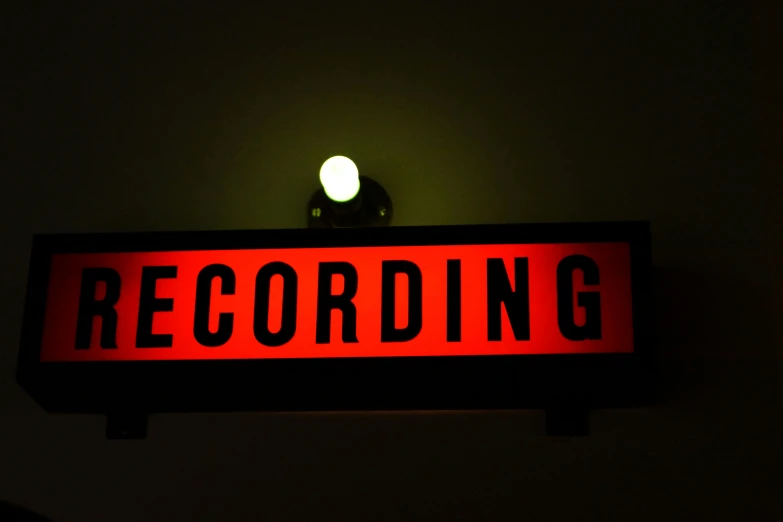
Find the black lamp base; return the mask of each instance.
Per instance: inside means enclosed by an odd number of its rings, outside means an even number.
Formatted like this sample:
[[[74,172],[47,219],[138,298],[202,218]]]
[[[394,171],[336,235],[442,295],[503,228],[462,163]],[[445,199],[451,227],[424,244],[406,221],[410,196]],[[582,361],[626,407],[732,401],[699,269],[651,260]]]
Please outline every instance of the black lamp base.
[[[349,202],[341,203],[335,202],[328,198],[322,187],[315,192],[309,201],[307,209],[308,228],[345,228],[390,226],[393,213],[392,201],[385,189],[377,182],[364,176],[360,176],[360,190],[356,197]]]

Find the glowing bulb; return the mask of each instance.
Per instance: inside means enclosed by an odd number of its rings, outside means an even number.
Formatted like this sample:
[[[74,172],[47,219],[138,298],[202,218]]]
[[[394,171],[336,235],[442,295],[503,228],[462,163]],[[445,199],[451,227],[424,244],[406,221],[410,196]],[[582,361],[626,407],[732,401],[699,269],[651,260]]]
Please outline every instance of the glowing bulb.
[[[328,159],[322,166],[320,170],[320,180],[327,196],[332,200],[338,202],[346,202],[354,198],[359,191],[360,185],[358,169],[354,162],[348,158],[343,156],[335,156]]]

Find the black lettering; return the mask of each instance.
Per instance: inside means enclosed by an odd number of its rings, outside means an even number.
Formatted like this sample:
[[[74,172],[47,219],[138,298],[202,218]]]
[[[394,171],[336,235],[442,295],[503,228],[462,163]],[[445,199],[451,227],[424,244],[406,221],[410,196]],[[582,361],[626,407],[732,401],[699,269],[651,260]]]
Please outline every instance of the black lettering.
[[[592,259],[583,255],[574,255],[565,258],[557,265],[558,322],[560,331],[565,338],[574,341],[579,341],[591,339],[601,339],[601,320],[600,297],[599,292],[578,292],[577,297],[577,305],[585,309],[586,320],[584,325],[579,326],[575,322],[573,298],[573,274],[575,270],[582,270],[585,286],[598,285],[600,280],[598,267]]]
[[[157,280],[163,279],[177,278],[177,266],[142,266],[141,284],[136,339],[136,348],[170,348],[173,344],[173,334],[153,334],[152,330],[154,313],[159,312],[172,312],[174,303],[172,298],[156,298],[156,292]]]
[[[421,270],[415,263],[405,260],[382,261],[381,321],[381,342],[405,342],[414,339],[420,332],[422,328],[423,306],[423,287]],[[395,280],[398,273],[406,274],[408,279],[408,322],[406,327],[398,329],[395,325],[396,286]]]
[[[297,298],[298,276],[294,269],[288,264],[281,262],[271,262],[261,268],[257,274],[255,288],[255,304],[253,330],[256,340],[263,345],[273,347],[280,346],[290,341],[294,336],[296,329]],[[276,275],[280,275],[283,279],[282,318],[280,330],[276,333],[270,332],[268,322],[271,278]]]
[[[460,342],[462,325],[461,322],[461,309],[462,305],[461,298],[461,260],[457,259],[449,259],[447,263],[447,342]]]
[[[97,316],[101,317],[101,325],[100,344],[101,348],[117,348],[116,335],[118,316],[115,306],[120,298],[121,279],[119,274],[116,270],[106,267],[83,269],[78,310],[75,349],[89,349],[92,336],[93,319]],[[106,287],[105,296],[100,300],[96,299],[97,282],[104,282]]]
[[[316,331],[316,344],[323,344],[330,343],[331,335],[331,313],[333,309],[339,309],[342,314],[342,341],[346,343],[354,343],[358,342],[356,331],[357,315],[356,307],[352,300],[355,296],[358,288],[358,274],[354,266],[346,262],[323,262],[319,264],[318,282]],[[331,294],[333,275],[341,275],[344,279],[344,288],[342,293],[337,295]]]
[[[236,277],[234,271],[228,266],[221,264],[213,264],[205,267],[198,273],[196,288],[194,322],[193,329],[195,338],[202,346],[215,347],[225,344],[230,338],[233,332],[234,314],[227,312],[221,312],[218,317],[218,326],[215,332],[209,331],[209,321],[212,283],[215,278],[220,278],[221,282],[220,294],[225,295],[234,295],[236,290]]]
[[[488,341],[500,341],[502,337],[501,318],[501,309],[504,304],[506,312],[516,341],[530,340],[529,281],[528,258],[523,257],[514,259],[514,289],[512,290],[510,282],[503,259],[499,258],[487,259],[487,299]]]

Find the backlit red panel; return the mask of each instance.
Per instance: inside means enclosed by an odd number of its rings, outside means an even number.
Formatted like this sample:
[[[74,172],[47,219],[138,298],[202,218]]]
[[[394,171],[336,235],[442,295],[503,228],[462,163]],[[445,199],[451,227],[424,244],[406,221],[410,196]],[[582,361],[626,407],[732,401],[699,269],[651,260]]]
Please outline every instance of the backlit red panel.
[[[432,356],[523,354],[625,353],[633,351],[630,260],[629,246],[625,243],[562,244],[273,249],[80,254],[56,254],[52,260],[41,354],[42,361],[105,361]],[[298,277],[295,335],[288,343],[273,347],[262,345],[254,335],[255,278],[260,268],[270,262],[283,262],[293,267]],[[381,342],[381,267],[384,260],[409,260],[421,268],[423,287],[423,316],[421,332],[413,339],[405,342]],[[510,281],[514,285],[514,258],[528,259],[529,275],[530,340],[516,340],[504,309],[501,340],[488,341],[487,259],[503,258]],[[357,343],[344,343],[341,339],[341,312],[332,310],[331,343],[315,344],[318,263],[340,261],[352,263],[358,274],[358,290],[353,301],[357,310]],[[121,276],[121,291],[117,306],[117,348],[100,348],[101,319],[96,317],[92,325],[92,341],[88,349],[75,349],[75,343],[82,274],[83,268],[110,267]],[[577,304],[577,293],[587,291],[600,293],[601,339],[574,341],[565,338],[558,325],[557,267],[563,259],[575,255],[588,256],[600,270],[600,284],[587,286],[579,269],[573,275],[574,322],[578,325],[585,321],[585,309]],[[219,313],[234,313],[233,333],[227,343],[214,347],[202,346],[193,335],[197,275],[204,267],[217,263],[229,266],[237,276],[235,295],[219,295],[219,280],[213,281],[209,328],[215,330]],[[177,266],[176,278],[158,280],[154,296],[173,299],[173,311],[154,313],[153,332],[174,336],[171,348],[136,348],[136,335],[143,266]],[[447,342],[447,259],[461,261],[461,341]],[[281,327],[282,278],[275,275],[270,286],[268,327],[273,332]],[[396,327],[404,327],[407,315],[407,279],[401,275],[397,277]],[[333,279],[332,293],[341,292],[341,277]]]

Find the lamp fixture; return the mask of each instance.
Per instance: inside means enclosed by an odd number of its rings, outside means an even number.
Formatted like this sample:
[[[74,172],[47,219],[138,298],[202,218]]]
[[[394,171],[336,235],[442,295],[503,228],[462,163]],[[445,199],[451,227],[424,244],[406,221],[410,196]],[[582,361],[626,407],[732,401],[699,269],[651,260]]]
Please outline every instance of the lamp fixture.
[[[358,169],[353,161],[344,156],[334,156],[326,161],[322,166],[320,170],[320,178],[325,194],[332,200],[339,203],[343,203],[351,200],[357,195],[360,189],[360,183]]]
[[[373,179],[359,174],[358,168],[352,160],[344,156],[333,156],[323,163],[319,175],[322,187],[313,194],[308,205],[308,228],[342,228],[384,226],[390,225],[393,212],[391,199],[383,187]]]

